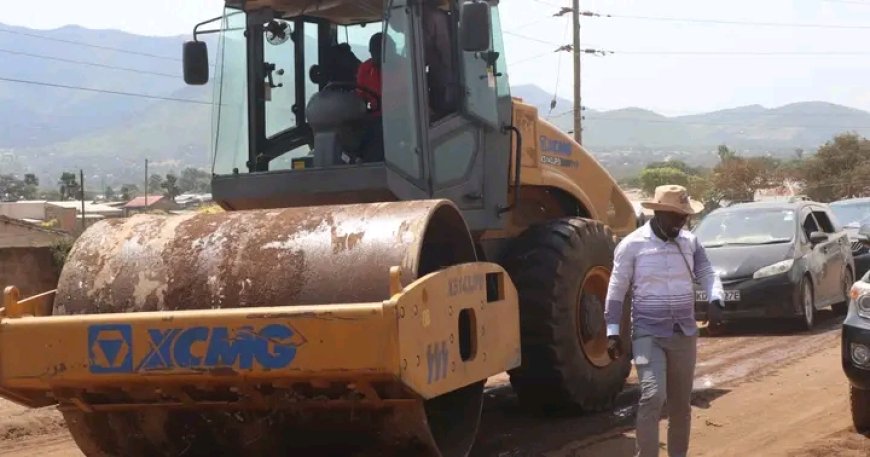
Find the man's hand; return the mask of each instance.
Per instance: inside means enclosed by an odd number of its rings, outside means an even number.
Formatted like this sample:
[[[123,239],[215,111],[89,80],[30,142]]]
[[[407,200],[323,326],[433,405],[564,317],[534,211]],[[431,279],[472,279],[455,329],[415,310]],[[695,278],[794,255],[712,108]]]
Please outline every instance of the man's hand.
[[[723,322],[724,305],[722,304],[721,300],[714,300],[709,303],[707,312],[708,322],[711,327],[715,327],[720,326]]]
[[[622,343],[621,339],[619,335],[612,335],[608,337],[608,346],[607,351],[612,360],[615,360],[621,357],[623,353],[622,347]]]

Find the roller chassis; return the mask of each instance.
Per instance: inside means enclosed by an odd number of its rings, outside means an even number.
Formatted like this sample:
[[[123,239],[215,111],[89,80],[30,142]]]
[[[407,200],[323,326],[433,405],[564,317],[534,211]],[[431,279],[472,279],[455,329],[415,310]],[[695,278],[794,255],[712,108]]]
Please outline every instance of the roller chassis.
[[[501,266],[478,262],[453,266],[427,275],[403,288],[398,266],[390,271],[391,298],[378,303],[84,315],[80,316],[51,316],[50,293],[18,301],[16,288],[6,288],[0,326],[0,348],[40,347],[40,357],[8,350],[0,352],[0,394],[28,407],[57,406],[80,413],[137,411],[143,408],[230,410],[395,410],[398,417],[425,415],[423,402],[462,389],[520,364],[518,296]],[[424,443],[432,439],[419,429],[413,439]]]

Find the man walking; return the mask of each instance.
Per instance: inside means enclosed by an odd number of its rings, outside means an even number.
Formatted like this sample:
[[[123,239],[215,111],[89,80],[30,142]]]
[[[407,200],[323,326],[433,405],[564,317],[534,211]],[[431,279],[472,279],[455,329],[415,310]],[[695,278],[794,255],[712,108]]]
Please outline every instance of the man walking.
[[[694,282],[699,282],[710,298],[709,314],[710,326],[722,322],[722,286],[709,261],[704,249],[691,232],[682,229],[689,217],[703,210],[703,204],[690,199],[684,187],[670,185],[657,188],[652,201],[642,203],[643,207],[654,211],[653,218],[624,239],[616,248],[613,270],[607,294],[605,316],[611,357],[617,358],[622,352],[620,333],[622,306],[629,291],[632,299],[631,328],[633,357],[641,388],[637,420],[636,457],[657,457],[659,453],[659,423],[663,406],[667,404],[668,420],[668,453],[670,457],[685,457],[688,451],[691,417],[691,396],[694,374],[698,328],[694,318]]]

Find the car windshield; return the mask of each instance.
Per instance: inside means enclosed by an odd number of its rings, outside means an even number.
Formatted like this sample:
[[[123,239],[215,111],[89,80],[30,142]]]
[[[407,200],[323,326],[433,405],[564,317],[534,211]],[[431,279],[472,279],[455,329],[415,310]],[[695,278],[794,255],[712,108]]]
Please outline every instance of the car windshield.
[[[755,245],[791,242],[796,232],[795,215],[793,210],[771,209],[768,210],[745,210],[714,212],[703,219],[695,230],[696,235],[701,243],[706,247],[715,247],[727,245]]]
[[[841,224],[846,227],[853,228],[858,228],[863,223],[870,222],[870,202],[862,202],[860,203],[849,203],[831,204],[830,207]]]

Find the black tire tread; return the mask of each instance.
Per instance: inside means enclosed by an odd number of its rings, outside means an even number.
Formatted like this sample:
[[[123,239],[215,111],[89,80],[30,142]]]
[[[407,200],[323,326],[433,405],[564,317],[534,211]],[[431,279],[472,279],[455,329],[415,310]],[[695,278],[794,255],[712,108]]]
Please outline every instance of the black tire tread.
[[[860,389],[854,386],[850,386],[850,404],[853,423],[857,432],[864,434],[870,434],[870,390],[866,390]]]
[[[581,258],[598,255],[605,258],[592,259],[594,263],[612,268],[615,240],[612,231],[598,221],[579,218],[566,218],[531,227],[517,239],[504,264],[519,293],[521,320],[522,367],[509,372],[511,382],[521,402],[531,407],[551,410],[555,409],[578,408],[584,411],[598,411],[612,407],[614,399],[622,389],[631,367],[628,353],[605,369],[594,367],[583,355],[574,332],[565,330],[568,324],[573,330],[574,314],[563,298],[581,284],[585,271],[576,271]],[[629,353],[630,341],[624,337],[623,348]],[[628,315],[629,305],[627,301],[623,315]]]

